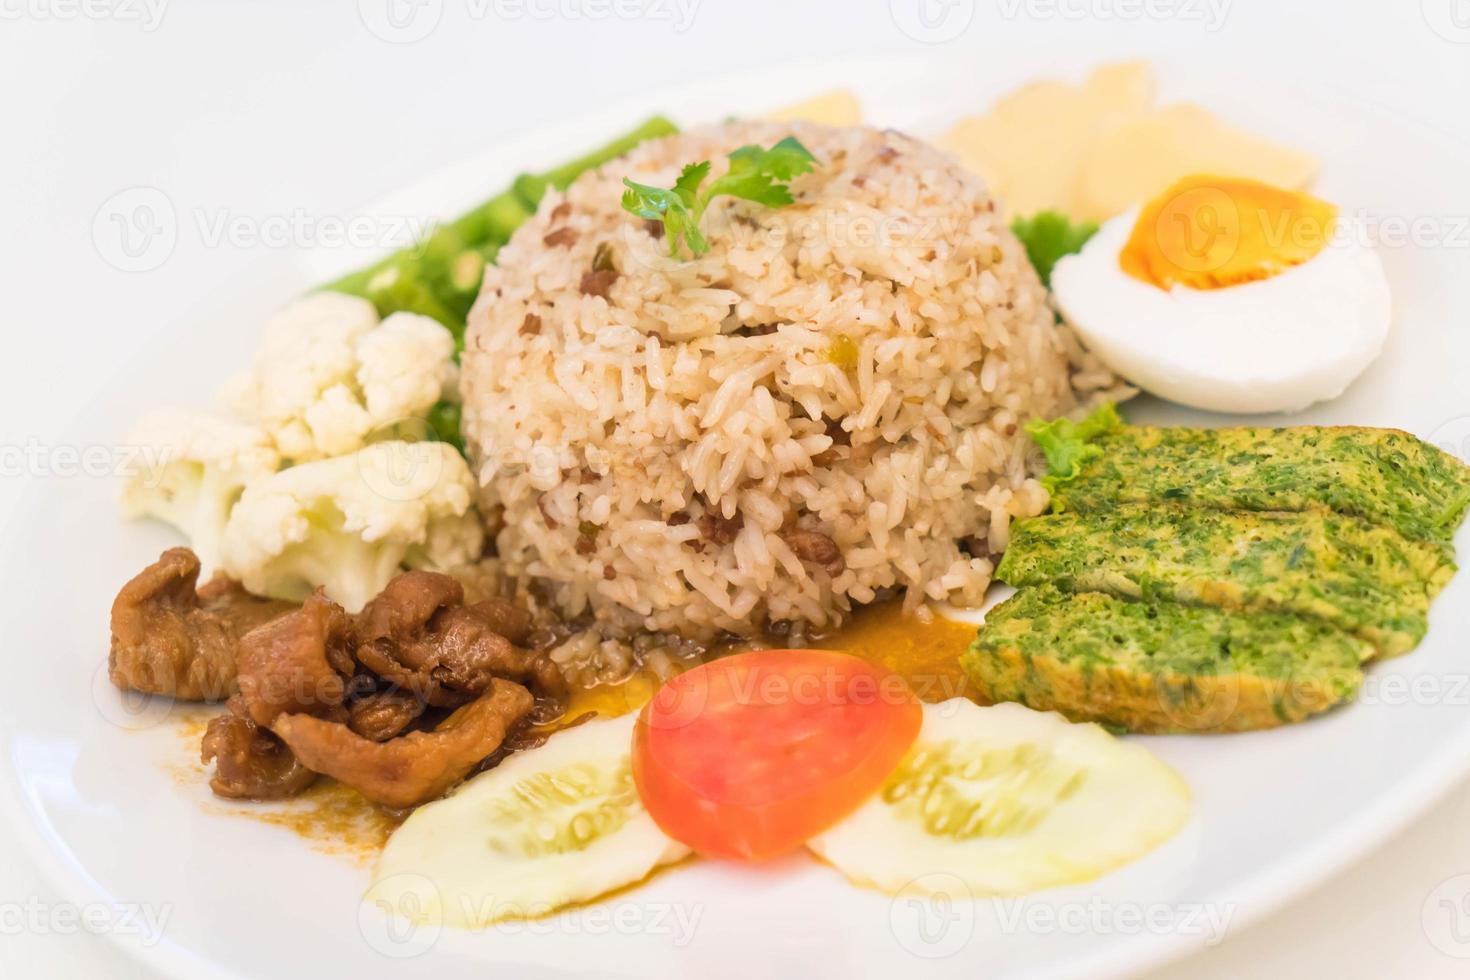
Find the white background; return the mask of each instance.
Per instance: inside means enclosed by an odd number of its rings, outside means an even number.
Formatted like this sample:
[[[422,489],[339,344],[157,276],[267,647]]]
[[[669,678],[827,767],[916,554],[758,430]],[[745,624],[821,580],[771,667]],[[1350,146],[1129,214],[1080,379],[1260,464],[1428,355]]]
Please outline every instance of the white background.
[[[227,290],[249,270],[282,261],[283,249],[252,238],[309,219],[347,215],[363,203],[505,138],[622,98],[707,77],[802,61],[871,56],[918,58],[964,50],[982,71],[988,53],[1024,49],[1047,54],[1058,73],[1074,74],[1090,63],[1133,54],[1187,60],[1272,78],[1325,80],[1348,98],[1371,102],[1470,140],[1470,0],[1320,0],[826,0],[418,0],[270,0],[0,0],[0,273],[5,284],[3,382],[0,386],[0,448],[55,441],[92,390],[121,371],[148,335],[187,318],[202,291]],[[1256,976],[1465,977],[1470,961],[1446,956],[1426,937],[1426,918],[1456,913],[1435,906],[1435,887],[1470,870],[1470,786],[1380,851],[1272,919],[1155,978]],[[4,909],[59,900],[0,831],[0,976],[144,976],[100,937],[21,930]],[[139,186],[159,189],[180,217],[177,241],[166,259],[150,252],[147,271],[121,272],[94,236],[94,220],[114,195]],[[65,581],[35,581],[22,555],[0,555],[0,601],[22,610],[29,596],[65,588]],[[7,520],[18,493],[43,493],[59,477],[5,470],[0,477],[0,520]],[[391,2],[413,16],[395,31],[384,17]],[[280,296],[242,296],[239,301],[267,310]],[[1457,923],[1470,946],[1470,909],[1458,909]],[[238,233],[212,242],[219,221]],[[291,243],[314,244],[298,224]],[[928,27],[915,15],[928,3]]]

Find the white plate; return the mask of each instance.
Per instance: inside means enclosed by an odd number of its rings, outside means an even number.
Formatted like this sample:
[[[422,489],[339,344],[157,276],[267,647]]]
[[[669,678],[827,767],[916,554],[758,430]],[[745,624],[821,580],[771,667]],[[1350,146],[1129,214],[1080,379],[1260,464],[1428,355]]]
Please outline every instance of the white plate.
[[[1411,656],[1374,668],[1362,703],[1288,730],[1234,736],[1148,738],[1148,745],[1183,772],[1197,795],[1197,817],[1180,837],[1136,865],[1088,886],[1014,902],[921,905],[860,891],[804,856],[759,869],[704,862],[688,863],[615,900],[544,922],[480,933],[395,931],[359,900],[368,871],[344,858],[317,853],[290,832],[217,812],[204,787],[174,778],[191,753],[170,719],[124,716],[104,674],[108,605],[119,584],[174,540],[158,527],[121,524],[105,480],[59,482],[23,501],[2,553],[28,559],[28,580],[16,583],[28,606],[7,631],[7,682],[0,691],[10,821],[63,892],[78,903],[103,902],[165,918],[162,936],[123,938],[163,971],[180,977],[384,974],[446,978],[586,972],[618,976],[898,975],[917,969],[936,976],[1109,976],[1161,963],[1260,917],[1394,831],[1470,768],[1470,683],[1462,656],[1470,631],[1470,576],[1459,576],[1435,606],[1429,639]],[[1293,92],[1284,79],[1205,78],[1162,65],[1168,98],[1195,97],[1234,120],[1316,151],[1328,162],[1319,190],[1330,199],[1417,230],[1414,240],[1381,247],[1397,300],[1396,329],[1385,356],[1341,399],[1293,420],[1396,425],[1447,443],[1470,438],[1470,403],[1457,391],[1470,364],[1470,280],[1459,267],[1467,232],[1448,216],[1470,214],[1463,176],[1470,166],[1464,150],[1370,108],[1337,103],[1330,93]],[[655,110],[689,123],[779,104],[791,95],[848,83],[863,95],[868,119],[926,135],[1046,67],[1032,60],[938,63],[932,60],[796,69],[681,90],[553,128],[442,173],[373,209],[379,213],[448,214],[499,189],[513,174],[574,155]],[[245,357],[259,324],[252,313],[281,301],[357,261],[336,253],[303,255],[206,304],[113,391],[98,395],[75,429],[73,444],[118,446],[129,421],[166,391],[207,391]],[[1145,403],[1136,411],[1147,418],[1200,424],[1232,421]]]

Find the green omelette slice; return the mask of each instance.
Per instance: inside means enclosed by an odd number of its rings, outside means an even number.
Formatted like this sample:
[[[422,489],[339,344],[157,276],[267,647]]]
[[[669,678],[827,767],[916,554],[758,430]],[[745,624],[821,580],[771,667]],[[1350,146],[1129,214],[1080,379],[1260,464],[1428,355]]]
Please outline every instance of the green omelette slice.
[[[1332,512],[1282,513],[1232,512],[1161,505],[1125,505],[1093,513],[1062,512],[1021,522],[996,573],[1000,580],[1019,587],[1052,582],[1065,591],[1099,591],[1127,598],[1164,600],[1236,610],[1280,612],[1311,617],[1359,634],[1386,656],[1409,651],[1424,637],[1430,601],[1454,573],[1454,566],[1441,546],[1407,539],[1393,530]]]
[[[996,702],[1015,701],[1040,710],[1055,710],[1075,721],[1094,721],[1137,732],[1237,732],[1297,722],[1354,699],[1363,680],[1361,662],[1373,654],[1373,647],[1359,637],[1317,620],[1270,612],[1231,612],[1211,607],[1124,599],[1096,592],[1068,593],[1051,586],[1027,587],[990,612],[961,663],[980,694]]]
[[[1401,430],[1358,427],[1318,427],[1192,429],[1124,425],[1111,413],[1070,429],[1088,446],[1080,466],[1068,468],[1074,475],[1054,480],[1053,504],[1056,510],[1097,511],[1128,503],[1169,502],[1226,510],[1277,511],[1330,510],[1392,527],[1408,538],[1449,543],[1470,507],[1470,467],[1446,452]],[[1054,422],[1036,426],[1037,442],[1058,440]]]

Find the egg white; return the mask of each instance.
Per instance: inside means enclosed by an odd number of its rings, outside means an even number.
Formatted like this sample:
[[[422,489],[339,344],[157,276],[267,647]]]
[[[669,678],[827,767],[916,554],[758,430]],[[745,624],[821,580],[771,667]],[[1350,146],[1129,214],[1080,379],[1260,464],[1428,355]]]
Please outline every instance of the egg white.
[[[1053,270],[1051,285],[1058,308],[1089,348],[1113,370],[1142,389],[1181,404],[1212,411],[1236,413],[1290,412],[1336,397],[1381,353],[1391,323],[1392,303],[1381,261],[1353,226],[1342,226],[1332,242],[1310,260],[1265,280],[1205,291],[1179,286],[1167,291],[1132,278],[1123,271],[1118,259],[1137,218],[1137,209],[1107,221],[1079,253],[1063,258]]]

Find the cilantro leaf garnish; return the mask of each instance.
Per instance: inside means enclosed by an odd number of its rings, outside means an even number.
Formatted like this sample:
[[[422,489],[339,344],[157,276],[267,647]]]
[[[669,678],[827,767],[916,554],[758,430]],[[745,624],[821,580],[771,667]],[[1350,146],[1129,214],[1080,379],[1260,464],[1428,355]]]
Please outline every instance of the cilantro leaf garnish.
[[[696,258],[706,253],[710,247],[699,226],[706,209],[716,196],[730,196],[775,208],[791,205],[794,199],[786,182],[813,169],[816,159],[795,137],[786,137],[767,149],[754,144],[743,146],[728,154],[729,170],[701,190],[713,167],[709,160],[685,166],[671,189],[637,183],[625,177],[622,208],[643,219],[662,222],[672,257],[678,254],[682,242]]]

